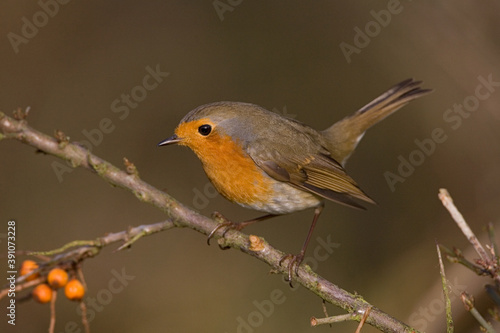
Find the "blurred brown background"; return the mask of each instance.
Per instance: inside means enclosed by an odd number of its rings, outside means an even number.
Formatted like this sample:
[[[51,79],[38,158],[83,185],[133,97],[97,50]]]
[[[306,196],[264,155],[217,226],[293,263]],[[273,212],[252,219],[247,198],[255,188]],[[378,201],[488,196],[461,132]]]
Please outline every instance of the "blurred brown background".
[[[395,84],[411,76],[424,81],[424,87],[436,89],[433,94],[417,100],[369,131],[347,165],[348,172],[379,204],[363,212],[328,203],[313,237],[338,243],[338,247],[318,265],[317,272],[347,290],[363,295],[369,302],[400,319],[428,332],[442,332],[444,319],[435,242],[467,249],[466,241],[436,197],[440,187],[448,188],[467,220],[479,235],[488,222],[499,222],[500,146],[500,87],[477,88],[490,96],[473,105],[479,76],[500,83],[499,6],[497,1],[472,2],[460,1],[360,1],[353,3],[278,1],[257,3],[248,1],[73,1],[66,3],[7,0],[1,3],[0,110],[9,114],[14,108],[30,106],[29,125],[48,133],[60,128],[75,141],[89,140],[83,133],[94,133],[102,119],[109,118],[115,127],[92,145],[92,152],[119,166],[125,156],[137,166],[143,179],[207,215],[216,210],[235,220],[245,220],[259,215],[214,196],[195,154],[183,147],[156,148],[156,144],[170,135],[183,115],[200,104],[222,100],[249,101],[322,129],[359,108]],[[91,332],[119,331],[124,332],[354,332],[356,323],[341,323],[330,327],[309,328],[309,317],[322,315],[321,300],[302,288],[293,291],[263,263],[235,251],[221,251],[214,245],[207,247],[205,237],[190,230],[171,230],[137,242],[130,250],[112,254],[112,247],[83,265],[90,295],[95,301]],[[9,218],[17,222],[17,249],[49,250],[76,239],[93,239],[103,234],[166,219],[160,211],[135,199],[131,193],[112,187],[87,171],[78,168],[57,178],[52,165],[56,158],[36,154],[34,149],[15,141],[1,141],[0,234],[5,235]],[[247,228],[247,232],[261,235],[283,251],[298,252],[308,229],[313,212],[305,211]],[[414,141],[428,139],[435,128],[442,128],[447,138],[391,191],[383,174],[387,172],[398,173],[399,155],[406,159],[418,148]],[[49,307],[29,302],[18,306],[15,332],[46,332],[49,320]],[[482,285],[488,283],[463,268],[445,263],[455,287],[475,294],[481,306]],[[57,332],[71,332],[69,322],[80,323],[75,304],[60,297],[57,303]],[[456,296],[453,307],[458,332],[478,332],[477,324],[469,320]],[[169,73],[155,88],[140,95],[148,67]],[[119,292],[110,292],[110,284],[124,271],[129,278]],[[447,113],[466,99],[472,112]],[[137,105],[120,101],[122,94],[136,95]],[[272,291],[281,295],[279,304],[269,307]],[[0,331],[13,330],[1,314]],[[347,58],[339,45],[357,47]],[[355,37],[367,28],[370,37]],[[309,257],[320,243],[310,244]],[[343,313],[330,305],[329,314]],[[362,332],[376,332],[370,326]],[[3,238],[1,252],[7,249]],[[4,258],[0,268],[6,271]]]

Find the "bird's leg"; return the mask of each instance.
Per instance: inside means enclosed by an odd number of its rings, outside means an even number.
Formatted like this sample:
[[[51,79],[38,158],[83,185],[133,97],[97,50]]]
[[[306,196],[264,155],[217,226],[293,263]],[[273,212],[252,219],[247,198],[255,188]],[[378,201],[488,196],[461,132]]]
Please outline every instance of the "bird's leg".
[[[304,258],[305,253],[317,221],[324,207],[323,201],[321,204],[315,208],[313,220],[303,246],[299,254],[298,255],[288,254],[283,256],[279,262],[279,266],[285,259],[290,259],[288,266],[288,278],[287,280],[292,288],[292,273],[295,266],[295,273],[298,277],[298,269],[300,265]]]
[[[213,218],[219,220],[220,222],[217,227],[212,230],[208,236],[207,240],[207,244],[210,245],[210,240],[219,229],[224,228],[222,235],[224,237],[227,231],[232,229],[239,231],[251,224],[262,221],[276,216],[278,215],[270,214],[266,215],[250,220],[242,222],[233,222],[224,217],[223,215],[218,212],[214,212],[212,215]]]

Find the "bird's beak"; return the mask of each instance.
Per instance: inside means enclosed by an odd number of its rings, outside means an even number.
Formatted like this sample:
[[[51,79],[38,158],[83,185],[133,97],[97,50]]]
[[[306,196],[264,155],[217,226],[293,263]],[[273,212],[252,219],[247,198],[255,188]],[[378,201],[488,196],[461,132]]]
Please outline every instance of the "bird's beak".
[[[182,141],[182,138],[180,138],[176,135],[174,133],[174,135],[164,140],[159,143],[158,142],[158,146],[163,146],[167,145],[174,144],[178,143]]]

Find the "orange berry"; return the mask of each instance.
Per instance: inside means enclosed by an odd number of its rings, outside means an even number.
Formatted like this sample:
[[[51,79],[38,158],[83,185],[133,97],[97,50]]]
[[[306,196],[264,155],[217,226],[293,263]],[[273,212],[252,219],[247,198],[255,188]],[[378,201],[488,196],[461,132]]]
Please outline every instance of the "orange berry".
[[[43,283],[45,284],[40,284],[33,289],[32,294],[33,298],[38,302],[43,304],[46,303],[50,302],[52,298],[52,293],[53,291],[47,284]]]
[[[81,282],[75,278],[73,278],[66,284],[65,289],[65,294],[68,299],[78,301],[82,299],[85,293],[84,287],[83,286]]]
[[[26,275],[35,270],[38,269],[39,266],[38,265],[35,261],[31,260],[24,260],[21,266],[20,273],[21,276]],[[37,272],[36,274],[31,275],[25,280],[30,281],[35,279],[39,276]]]
[[[66,271],[60,268],[54,268],[49,272],[48,277],[48,283],[52,288],[57,289],[63,287],[67,284],[68,280],[68,275]]]

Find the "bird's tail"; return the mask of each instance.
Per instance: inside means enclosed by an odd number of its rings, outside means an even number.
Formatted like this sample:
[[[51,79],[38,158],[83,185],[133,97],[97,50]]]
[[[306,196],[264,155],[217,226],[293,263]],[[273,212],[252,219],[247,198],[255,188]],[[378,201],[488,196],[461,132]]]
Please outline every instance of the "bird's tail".
[[[423,89],[420,87],[421,81],[415,81],[412,79],[408,79],[393,87],[360,109],[352,115],[345,118],[337,122],[327,129],[321,132],[328,142],[328,148],[336,160],[343,165],[356,147],[367,129],[399,109],[411,101],[430,93],[432,89]]]

